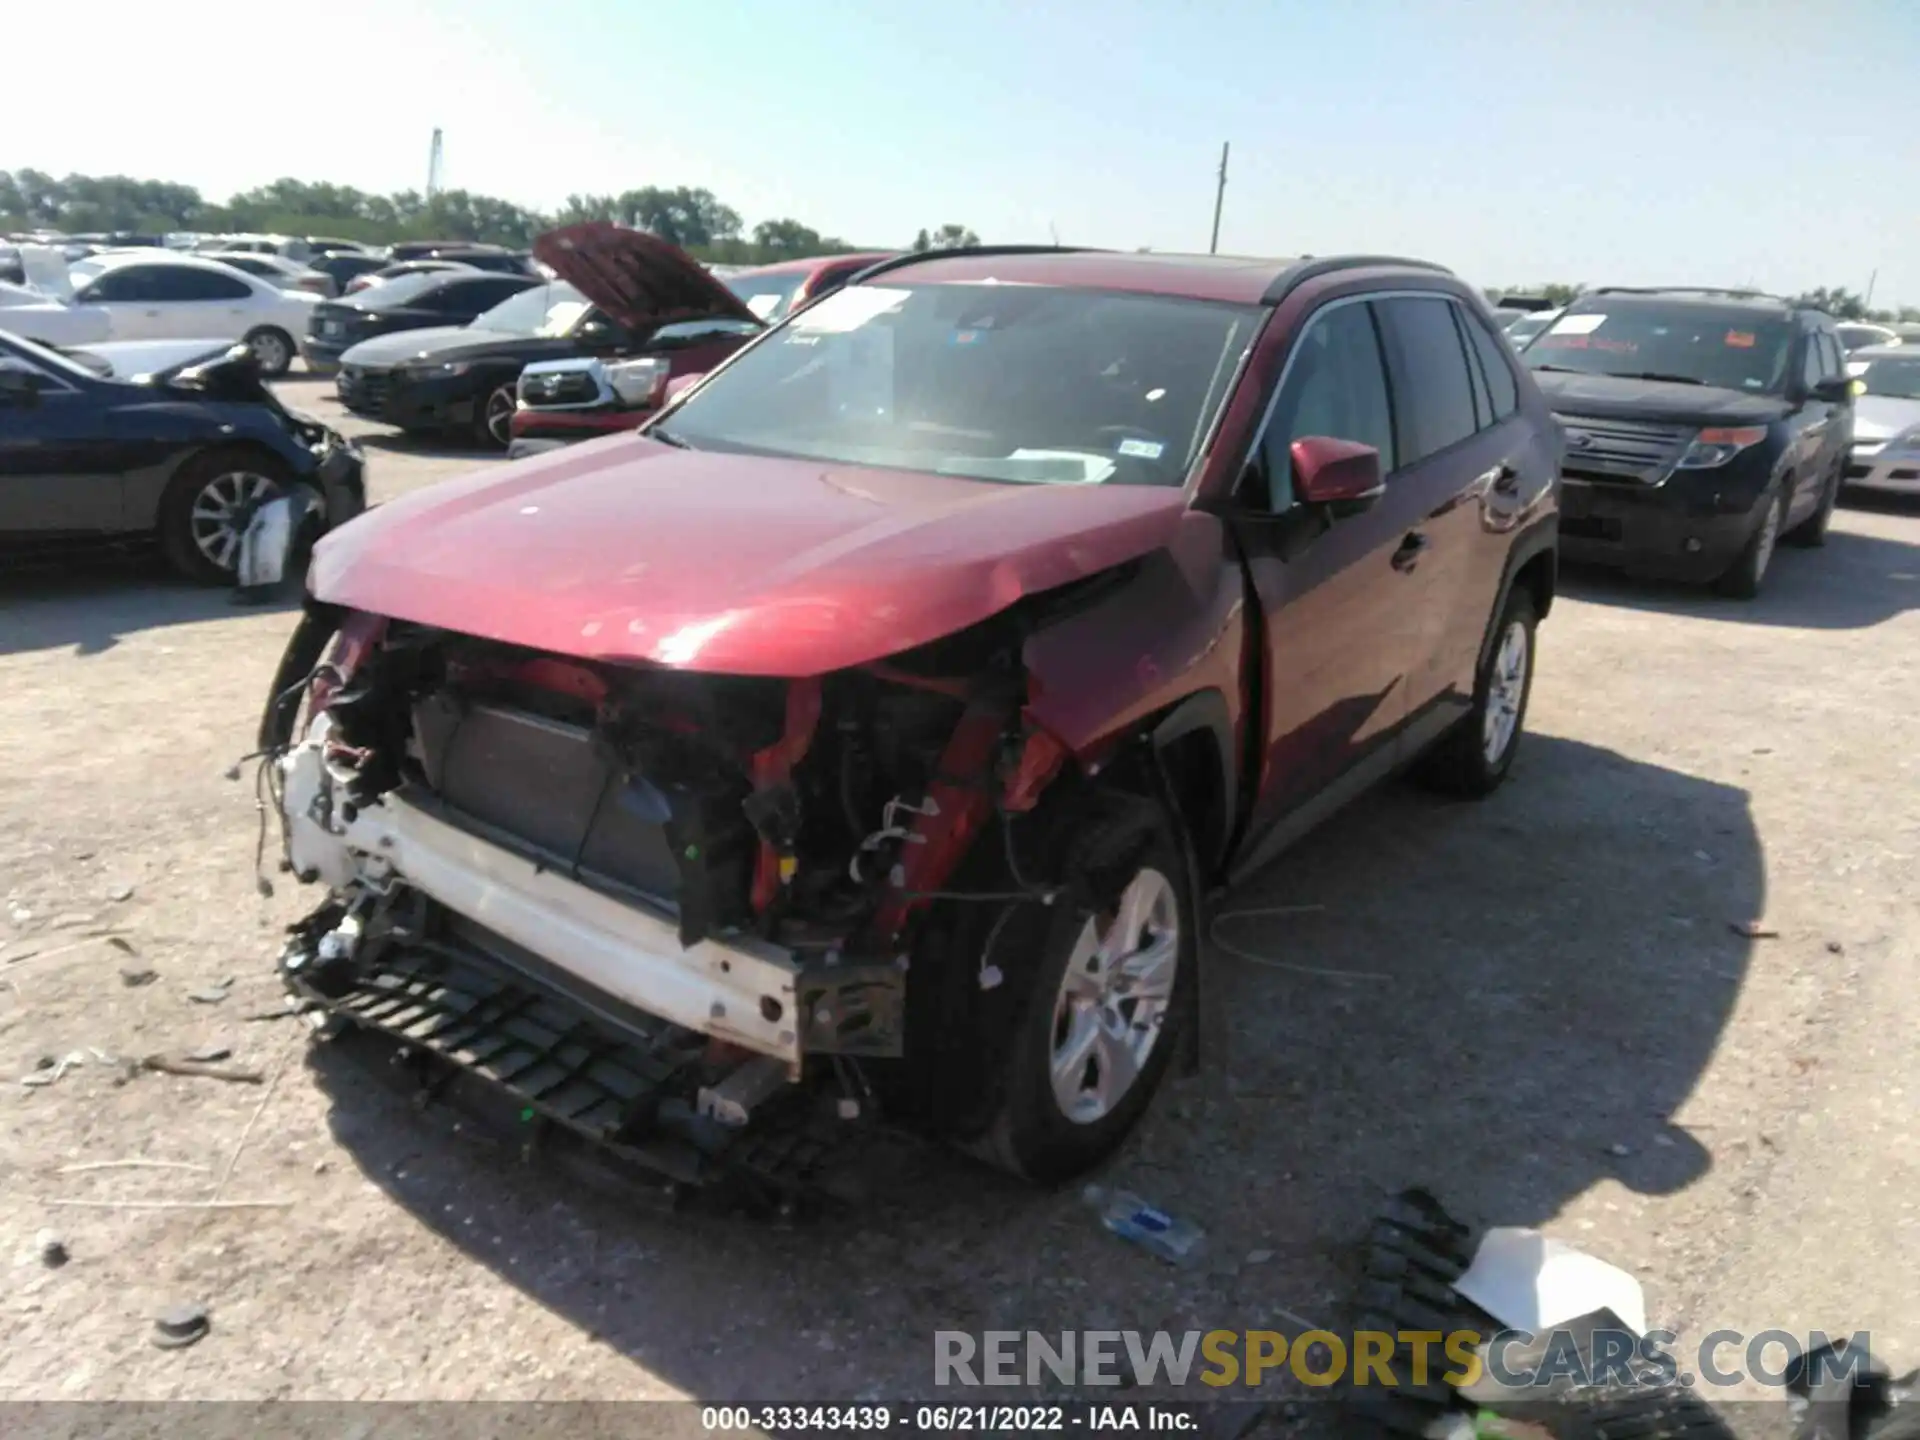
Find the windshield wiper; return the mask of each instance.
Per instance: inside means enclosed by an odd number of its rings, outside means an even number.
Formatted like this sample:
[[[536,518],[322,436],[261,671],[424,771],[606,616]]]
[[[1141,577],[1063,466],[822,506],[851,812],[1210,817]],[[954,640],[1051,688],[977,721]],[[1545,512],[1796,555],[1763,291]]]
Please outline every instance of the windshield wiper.
[[[1707,382],[1691,376],[1654,372],[1632,372],[1616,374],[1616,378],[1631,378],[1657,382],[1678,383],[1699,386],[1704,386]]]
[[[694,448],[687,441],[660,427],[652,427],[643,432],[648,438],[656,439],[675,448],[686,449]]]
[[[1538,364],[1528,367],[1535,371],[1547,371],[1561,373],[1573,373],[1577,374],[1592,373],[1580,370],[1575,367],[1569,367],[1550,364]]]

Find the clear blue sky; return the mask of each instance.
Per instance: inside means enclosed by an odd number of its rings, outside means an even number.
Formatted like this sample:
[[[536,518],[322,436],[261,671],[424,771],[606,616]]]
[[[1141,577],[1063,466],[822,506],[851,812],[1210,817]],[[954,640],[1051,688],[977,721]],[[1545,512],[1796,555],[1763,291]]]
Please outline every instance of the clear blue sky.
[[[85,46],[46,66],[9,65],[9,111],[47,119],[0,138],[0,165],[185,179],[218,196],[286,173],[384,190],[423,183],[431,126],[446,128],[448,182],[546,207],[575,190],[607,192],[648,184],[705,184],[752,221],[785,215],[861,243],[901,244],[920,226],[962,221],[988,239],[1204,249],[1220,141],[1234,143],[1220,248],[1248,254],[1379,250],[1435,257],[1484,285],[1536,281],[1744,283],[1789,290],[1879,279],[1875,303],[1920,304],[1920,0],[1328,0],[1158,0],[685,0],[268,0],[235,14],[134,1],[86,6]],[[218,89],[229,86],[241,119],[231,128],[215,120]]]

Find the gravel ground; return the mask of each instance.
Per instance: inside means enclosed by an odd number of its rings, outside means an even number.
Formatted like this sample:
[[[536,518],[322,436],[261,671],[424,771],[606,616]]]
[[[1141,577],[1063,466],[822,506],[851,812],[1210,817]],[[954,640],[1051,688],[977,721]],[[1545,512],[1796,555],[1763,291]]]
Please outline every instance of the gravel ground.
[[[936,1329],[1277,1328],[1346,1319],[1364,1220],[1397,1188],[1424,1184],[1472,1223],[1538,1224],[1641,1274],[1653,1318],[1681,1330],[1865,1330],[1896,1369],[1920,1363],[1920,1167],[1909,1121],[1920,1098],[1916,751],[1901,739],[1920,710],[1920,511],[1844,508],[1824,552],[1783,551],[1759,603],[1579,576],[1546,626],[1529,732],[1508,787],[1489,804],[1457,807],[1395,785],[1326,826],[1228,905],[1319,909],[1222,920],[1218,935],[1294,970],[1221,959],[1234,1030],[1225,1066],[1167,1089],[1111,1177],[1207,1228],[1209,1263],[1172,1270],[1107,1236],[1072,1193],[1032,1194],[956,1159],[924,1155],[860,1215],[790,1228],[682,1213],[592,1194],[485,1144],[309,1046],[296,1021],[248,1018],[277,1007],[276,929],[312,903],[288,882],[268,901],[253,892],[254,797],[221,774],[245,749],[292,613],[245,611],[132,564],[0,579],[0,1081],[1,1397],[21,1399],[850,1399],[926,1392]],[[492,461],[368,435],[375,501]],[[269,1077],[263,1086],[121,1070],[97,1060],[208,1046]],[[210,1306],[212,1334],[188,1350],[148,1345],[152,1315],[179,1300]],[[88,1060],[42,1088],[15,1085],[39,1060],[78,1052]],[[320,383],[292,380],[291,403],[337,417]],[[43,1268],[36,1232],[62,1235],[72,1260]],[[1328,1424],[1310,1407],[1268,1417],[1270,1431]],[[252,1208],[120,1208],[121,1202],[209,1200]],[[1750,940],[1731,924],[1762,917],[1777,935]]]

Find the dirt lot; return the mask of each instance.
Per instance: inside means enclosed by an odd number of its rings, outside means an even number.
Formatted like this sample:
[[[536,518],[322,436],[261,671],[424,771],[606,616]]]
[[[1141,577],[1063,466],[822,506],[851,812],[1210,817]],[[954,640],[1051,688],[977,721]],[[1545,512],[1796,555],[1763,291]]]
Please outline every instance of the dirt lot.
[[[1,1396],[17,1398],[641,1398],[836,1400],[926,1392],[936,1329],[1275,1328],[1345,1319],[1363,1220],[1396,1188],[1424,1184],[1474,1223],[1540,1224],[1642,1274],[1652,1315],[1682,1330],[1865,1329],[1897,1368],[1920,1364],[1920,1148],[1916,1144],[1920,817],[1913,728],[1920,692],[1920,512],[1850,508],[1824,552],[1784,551],[1758,604],[1581,577],[1547,623],[1529,734],[1507,790],[1485,806],[1450,806],[1397,785],[1330,824],[1231,905],[1322,909],[1222,922],[1234,945],[1305,969],[1227,965],[1235,1034],[1222,1088],[1189,1081],[1166,1092],[1114,1177],[1210,1231],[1210,1266],[1176,1272],[1105,1235],[1073,1194],[1030,1194],[960,1161],[931,1156],[858,1218],[783,1228],[593,1198],[311,1052],[298,1022],[247,1018],[276,1007],[276,928],[312,902],[288,882],[267,902],[253,892],[254,796],[221,774],[245,749],[292,614],[244,611],[131,566],[0,580],[0,1083]],[[16,1085],[43,1055],[177,1053],[218,1042],[271,1079],[264,1087],[82,1065],[41,1089]],[[375,501],[490,461],[386,442],[368,452]],[[148,1345],[150,1317],[179,1299],[211,1306],[213,1334],[185,1351]],[[259,1209],[56,1208],[51,1202],[217,1198]],[[72,1262],[43,1269],[34,1236],[48,1226],[65,1236]],[[318,383],[294,380],[292,403],[334,414]],[[1729,925],[1763,915],[1778,937],[1747,940]],[[193,1168],[68,1168],[141,1157]]]

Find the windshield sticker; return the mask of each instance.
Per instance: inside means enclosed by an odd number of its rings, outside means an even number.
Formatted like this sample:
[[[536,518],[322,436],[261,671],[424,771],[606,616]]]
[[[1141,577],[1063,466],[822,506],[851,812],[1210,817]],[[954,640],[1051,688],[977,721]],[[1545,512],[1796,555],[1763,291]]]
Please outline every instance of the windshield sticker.
[[[864,285],[856,285],[842,289],[801,313],[791,322],[794,329],[803,332],[834,333],[858,330],[869,322],[897,308],[907,300],[911,292],[904,289]]]
[[[1131,438],[1121,439],[1117,448],[1120,455],[1149,460],[1159,460],[1165,449],[1164,443]]]
[[[1753,348],[1756,344],[1756,335],[1752,332],[1746,332],[1729,330],[1726,334],[1724,342],[1727,346],[1737,348]]]
[[[979,329],[962,329],[953,332],[950,343],[957,346],[961,346],[974,344],[981,338],[983,331]]]
[[[1587,335],[1605,325],[1608,315],[1594,312],[1564,316],[1555,322],[1547,334],[1554,335]]]

